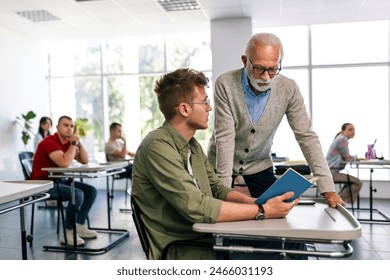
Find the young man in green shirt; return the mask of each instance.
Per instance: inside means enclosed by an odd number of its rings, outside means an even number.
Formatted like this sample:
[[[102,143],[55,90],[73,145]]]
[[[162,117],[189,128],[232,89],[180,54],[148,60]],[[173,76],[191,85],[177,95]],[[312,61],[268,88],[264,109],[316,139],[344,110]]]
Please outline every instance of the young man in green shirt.
[[[198,142],[193,136],[198,129],[207,129],[209,113],[212,109],[205,88],[207,84],[207,79],[203,73],[188,69],[179,69],[161,77],[156,83],[155,90],[158,100],[160,109],[165,118],[164,124],[147,135],[140,144],[134,159],[132,195],[143,213],[142,218],[148,234],[150,246],[149,259],[160,259],[163,248],[173,240],[200,239],[212,242],[210,235],[192,231],[192,225],[197,222],[210,223],[229,221],[249,220],[259,218],[276,218],[285,217],[299,200],[287,203],[283,201],[293,196],[292,191],[271,199],[260,207],[254,203],[255,198],[244,195],[224,185],[217,176]],[[182,247],[177,246],[171,249],[167,257],[174,259],[213,259],[220,258],[219,253],[215,252],[210,248]],[[230,259],[278,259],[278,254],[229,254]],[[287,244],[288,249],[305,249],[304,243]],[[261,242],[270,248],[280,247],[280,243]],[[298,259],[307,259],[298,255]]]

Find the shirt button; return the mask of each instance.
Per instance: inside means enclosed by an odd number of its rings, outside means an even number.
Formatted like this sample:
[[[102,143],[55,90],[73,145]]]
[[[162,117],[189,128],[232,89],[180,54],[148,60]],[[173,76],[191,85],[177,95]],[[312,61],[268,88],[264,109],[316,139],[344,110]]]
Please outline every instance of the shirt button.
[[[239,162],[240,164],[244,164],[244,161],[240,160]]]
[[[247,149],[246,147],[245,152],[248,153],[249,151],[248,147]]]
[[[255,129],[252,129],[251,132],[253,135],[255,133]]]

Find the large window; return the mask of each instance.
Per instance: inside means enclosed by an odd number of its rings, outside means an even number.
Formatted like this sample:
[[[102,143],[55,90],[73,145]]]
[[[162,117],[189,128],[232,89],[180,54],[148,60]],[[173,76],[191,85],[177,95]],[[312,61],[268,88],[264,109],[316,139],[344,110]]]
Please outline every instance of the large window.
[[[140,141],[147,133],[161,125],[164,119],[158,108],[157,99],[154,92],[155,81],[164,73],[180,68],[192,68],[203,71],[211,79],[211,53],[209,35],[203,34],[194,34],[147,37],[137,37],[97,41],[67,41],[48,43],[49,71],[48,79],[49,83],[52,115],[54,120],[63,115],[68,115],[73,118],[86,118],[91,128],[89,135],[84,141],[88,142],[90,158],[98,160],[104,160],[104,144],[109,138],[109,124],[115,121],[121,123],[128,145],[129,150],[135,151]],[[212,129],[212,124],[209,129],[198,133],[197,137],[206,150]]]
[[[335,24],[313,25],[311,29],[312,31],[312,61],[314,65],[328,65],[335,64],[364,63],[385,62],[389,62],[389,32],[388,27],[389,23],[386,21],[378,22],[365,22],[351,23]]]
[[[354,124],[356,129],[356,136],[350,140],[350,152],[364,158],[368,145],[377,140],[375,147],[378,156],[390,158],[389,138],[390,130],[389,114],[390,108],[389,93],[390,75],[389,21],[377,21],[375,22],[365,22],[288,27],[268,28],[255,30],[255,32],[271,32],[277,34],[282,40],[285,51],[285,57],[282,64],[283,68],[281,73],[296,80],[302,92],[308,112],[312,119],[314,129],[318,135],[325,155],[335,135],[340,130],[343,123],[349,122]],[[304,159],[304,158],[285,119],[279,128],[274,141],[273,150],[277,155],[290,157],[290,159]],[[388,178],[388,172],[378,173],[375,178]],[[362,172],[361,177],[367,178],[370,174]]]

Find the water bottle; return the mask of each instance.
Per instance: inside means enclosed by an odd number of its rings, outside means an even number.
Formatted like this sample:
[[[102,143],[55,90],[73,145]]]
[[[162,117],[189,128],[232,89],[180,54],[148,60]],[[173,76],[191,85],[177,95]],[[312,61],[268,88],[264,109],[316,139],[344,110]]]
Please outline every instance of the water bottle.
[[[375,151],[374,148],[374,144],[369,144],[368,146],[368,150],[365,154],[365,158],[368,159],[375,159],[376,157]]]

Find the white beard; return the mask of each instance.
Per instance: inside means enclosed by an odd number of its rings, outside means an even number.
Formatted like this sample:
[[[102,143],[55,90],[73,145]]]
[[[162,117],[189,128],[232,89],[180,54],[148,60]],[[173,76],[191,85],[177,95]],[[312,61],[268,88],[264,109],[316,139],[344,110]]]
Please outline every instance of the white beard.
[[[254,89],[260,92],[264,92],[270,88],[271,86],[271,78],[267,80],[260,79],[256,79],[251,75],[249,74],[247,75],[250,82],[250,83]]]

